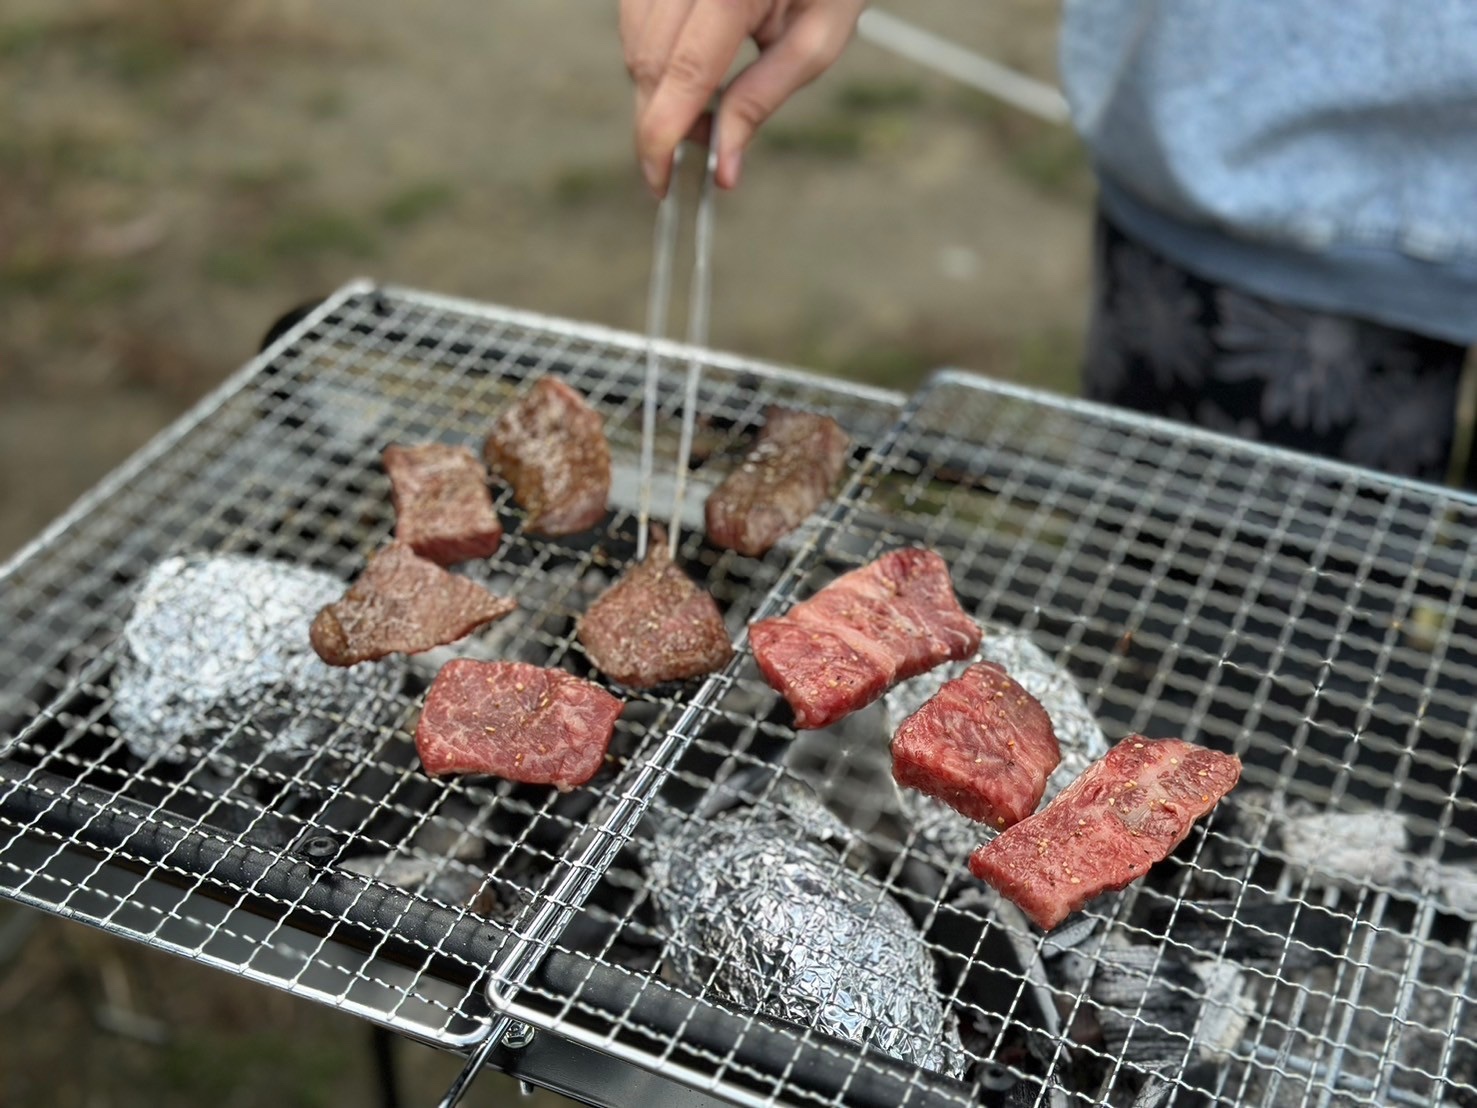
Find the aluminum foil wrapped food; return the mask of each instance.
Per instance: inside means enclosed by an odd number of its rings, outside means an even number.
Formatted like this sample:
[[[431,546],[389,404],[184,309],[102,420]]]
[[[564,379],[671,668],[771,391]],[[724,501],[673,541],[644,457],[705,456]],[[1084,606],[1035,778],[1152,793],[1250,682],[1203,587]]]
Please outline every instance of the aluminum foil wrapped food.
[[[386,715],[404,670],[396,660],[341,669],[323,664],[311,647],[308,629],[317,610],[343,593],[343,581],[319,571],[241,555],[169,557],[155,565],[143,582],[121,636],[121,654],[113,673],[112,718],[135,757],[176,762],[203,755],[222,768],[264,757],[301,758],[344,734],[363,735]]]
[[[711,819],[692,819],[659,831],[648,851],[647,869],[653,895],[669,932],[668,965],[682,985],[698,993],[708,991],[731,1003],[884,1052],[894,1058],[957,1078],[967,1063],[952,1015],[946,1012],[935,990],[933,961],[917,929],[898,903],[874,880],[846,868],[837,852],[820,840],[846,833],[844,827],[792,782],[771,792],[760,807],[735,809]]]
[[[892,732],[948,682],[979,661],[994,661],[1041,703],[1049,716],[1061,750],[1061,762],[1048,780],[1042,802],[1043,806],[1109,750],[1107,740],[1071,674],[1057,665],[1026,635],[1016,630],[988,626],[976,656],[941,667],[896,687],[884,697],[888,731]],[[964,817],[940,801],[911,789],[898,788],[898,804],[922,841],[952,861],[963,863],[973,849],[996,833],[996,829]]]

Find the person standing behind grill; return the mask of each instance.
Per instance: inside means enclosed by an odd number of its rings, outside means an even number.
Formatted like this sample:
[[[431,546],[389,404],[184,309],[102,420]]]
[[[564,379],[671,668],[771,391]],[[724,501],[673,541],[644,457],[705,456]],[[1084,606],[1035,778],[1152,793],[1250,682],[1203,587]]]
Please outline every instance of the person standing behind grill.
[[[1092,305],[1082,387],[1094,399],[1431,481],[1448,476],[1462,363],[1477,335],[1477,5],[1459,0],[1346,0],[1337,6],[1301,0],[1065,0],[1060,48],[1062,78],[1076,128],[1089,150],[1099,182]],[[621,0],[621,38],[636,97],[636,145],[643,174],[655,194],[665,193],[674,149],[696,124],[748,38],[758,44],[758,58],[731,81],[720,106],[718,185],[733,189],[740,180],[745,150],[763,121],[840,56],[858,21],[863,0]],[[1457,478],[1477,486],[1477,465]]]

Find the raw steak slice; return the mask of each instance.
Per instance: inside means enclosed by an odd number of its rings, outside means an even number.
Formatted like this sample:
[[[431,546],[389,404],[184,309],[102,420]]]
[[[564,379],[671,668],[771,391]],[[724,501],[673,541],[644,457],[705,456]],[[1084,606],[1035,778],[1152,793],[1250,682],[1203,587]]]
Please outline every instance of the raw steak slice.
[[[1048,779],[1060,761],[1060,750],[1049,716],[1039,701],[994,663],[973,664],[900,725],[892,741],[893,772],[898,783],[937,798],[969,818],[1003,828],[1030,816],[1040,802]]]
[[[784,695],[794,711],[798,729],[825,727],[876,699],[896,682],[950,660],[969,656],[980,645],[981,628],[960,608],[943,558],[922,548],[907,548],[888,553],[867,566],[843,575],[784,615],[752,624],[749,632],[755,658],[767,681]]]
[[[1113,747],[1043,810],[1013,826],[970,856],[970,870],[1022,909],[1041,928],[1050,929],[1098,895],[1127,886],[1168,855],[1187,835],[1193,822],[1207,814],[1240,778],[1240,759],[1174,739],[1152,740],[1132,735]]]
[[[518,401],[498,418],[484,444],[484,455],[490,466],[512,486],[517,503],[528,511],[527,530],[556,537],[590,529],[604,517],[612,478],[611,457],[601,418],[574,389],[554,377],[543,377]]]
[[[707,498],[705,510],[707,536],[715,545],[753,557],[761,556],[786,534],[801,524],[823,501],[843,469],[850,446],[849,437],[835,420],[818,414],[772,406],[766,410],[765,423],[755,443],[742,462]]]
[[[467,447],[432,443],[412,446],[391,445],[383,451],[383,464],[391,482],[392,499],[396,512],[396,539],[409,545],[417,554],[443,565],[491,556],[498,548],[503,533],[486,484],[484,466]]]
[[[601,766],[624,702],[596,685],[559,670],[514,662],[484,662],[457,658],[442,668],[433,682],[416,729],[415,740],[422,766],[431,777],[453,774],[488,774],[527,784],[548,784],[565,792],[590,780]]]
[[[653,526],[648,556],[605,591],[579,620],[577,634],[593,664],[608,678],[636,689],[711,673],[723,666],[733,656],[732,644],[715,601],[672,561],[664,533]]]
[[[458,640],[480,626],[510,614],[517,606],[515,601],[496,596],[474,582],[458,576],[415,554],[406,544],[395,542],[377,552],[343,598],[323,608],[312,623],[310,635],[315,651],[327,664],[345,666],[378,659],[393,653],[416,653]]]

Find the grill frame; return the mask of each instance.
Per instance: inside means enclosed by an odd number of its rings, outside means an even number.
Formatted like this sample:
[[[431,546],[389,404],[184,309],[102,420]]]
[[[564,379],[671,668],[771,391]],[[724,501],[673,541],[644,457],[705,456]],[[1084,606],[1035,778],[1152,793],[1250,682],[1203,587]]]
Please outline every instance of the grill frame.
[[[1196,831],[1175,871],[1183,892],[1204,881],[1235,894],[1225,941],[1235,936],[1246,897],[1264,892],[1349,921],[1331,992],[1303,989],[1281,1027],[1265,1025],[1213,1094],[1260,1103],[1384,1103],[1473,1085],[1452,1076],[1458,1050],[1475,1050],[1467,993],[1477,975],[1477,923],[1437,897],[1444,850],[1474,855],[1473,808],[1461,791],[1471,760],[1473,713],[1454,723],[1455,693],[1477,676],[1477,634],[1449,607],[1427,628],[1435,598],[1477,594],[1477,498],[944,370],[912,399],[703,351],[706,375],[749,397],[734,426],[757,417],[760,383],[783,398],[827,398],[869,419],[843,491],[758,578],[764,585],[746,620],[776,614],[839,572],[904,541],[941,547],[968,609],[1029,631],[1072,670],[1112,733],[1179,734],[1237,748],[1248,758],[1247,784],[1274,797],[1348,807],[1358,800],[1412,798],[1411,826],[1430,863],[1415,894],[1393,882],[1350,894],[1314,870],[1294,874],[1271,837],[1276,813],[1262,809],[1252,832]],[[991,1094],[980,1075],[971,1091],[847,1045],[668,986],[647,969],[623,970],[608,955],[641,921],[597,902],[615,884],[640,878],[627,849],[653,804],[681,812],[674,788],[713,792],[722,779],[692,761],[713,726],[753,724],[742,757],[751,767],[772,759],[783,718],[729,706],[764,696],[746,649],[725,670],[663,702],[591,813],[557,820],[568,832],[520,913],[489,925],[358,878],[319,905],[322,868],[306,836],[275,856],[234,859],[273,878],[266,897],[308,917],[346,910],[314,948],[299,950],[268,929],[296,971],[264,970],[168,935],[201,907],[206,882],[242,845],[36,774],[0,776],[0,839],[20,821],[33,830],[0,843],[0,875],[31,863],[26,881],[2,894],[350,1011],[437,1046],[465,1050],[515,1018],[570,1042],[742,1103],[957,1103]],[[452,362],[443,390],[455,399],[485,329],[524,337],[493,367],[528,374],[576,349],[606,351],[637,380],[644,339],[607,329],[357,281],[334,294],[0,568],[0,584],[62,547],[76,530],[158,473],[191,434],[294,357],[295,348],[349,304],[407,306],[430,322],[379,350],[349,341],[346,356]],[[101,871],[48,880],[45,861],[15,862],[43,828],[70,862],[99,855],[158,874],[175,866],[185,888],[154,927],[124,924],[86,887]],[[435,928],[472,930],[466,948],[495,954],[482,1009],[480,966],[464,965],[460,995],[409,1002],[446,946]],[[1015,970],[1012,1010],[1064,1001],[1063,1027],[1094,1009],[1091,975],[1077,990],[1035,980]],[[1451,1026],[1434,1064],[1406,1056],[1431,1044],[1402,1024],[1428,994],[1450,994]],[[202,927],[249,934],[262,876],[225,882],[226,903]],[[1386,1009],[1360,999],[1393,988],[1391,1029],[1375,1057],[1349,1041],[1355,1022]],[[1099,914],[1104,927],[1152,939],[1134,905],[1163,895],[1135,891]],[[1239,880],[1202,861],[1222,839],[1249,850]],[[1122,1054],[1109,1058],[1108,1090],[1158,1081]],[[992,1054],[988,1060],[1039,1086],[1038,1103],[1063,1103],[1068,1093]],[[1458,960],[1455,990],[1423,983],[1423,966]],[[868,825],[862,839],[912,862],[915,849]],[[1298,992],[1286,971],[1290,937],[1264,991]],[[1059,1037],[1045,1069],[1048,1082],[1079,1046]],[[845,783],[855,767],[822,755],[820,769]],[[1318,1074],[1339,1076],[1341,1101],[1315,1092]],[[1181,1073],[1166,1079],[1171,1098],[1200,1093]],[[1446,768],[1453,776],[1446,805],[1427,777]],[[1404,944],[1397,977],[1373,956]],[[343,937],[368,947],[327,967]],[[571,550],[586,568],[621,558]],[[967,918],[939,895],[927,913]],[[1445,759],[1420,748],[1421,737],[1452,745]],[[1169,597],[1193,618],[1166,619]],[[1169,899],[1170,926],[1190,897]],[[580,372],[594,372],[607,355],[588,355]],[[890,876],[889,892],[919,897]],[[1255,867],[1278,874],[1265,890]],[[1012,930],[993,915],[984,932]],[[1313,567],[1298,577],[1291,552]],[[568,651],[566,635],[540,645]],[[662,344],[673,361],[690,351]]]

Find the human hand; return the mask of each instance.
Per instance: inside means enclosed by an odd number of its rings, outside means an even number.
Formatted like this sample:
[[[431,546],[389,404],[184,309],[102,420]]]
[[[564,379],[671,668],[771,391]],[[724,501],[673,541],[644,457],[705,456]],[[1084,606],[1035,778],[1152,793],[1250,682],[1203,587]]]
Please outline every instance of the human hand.
[[[666,193],[676,147],[697,125],[747,37],[759,46],[760,56],[733,79],[722,98],[717,123],[719,149],[716,180],[720,187],[733,188],[739,181],[742,156],[758,127],[790,96],[834,63],[853,33],[866,0],[621,0],[620,29],[626,64],[636,86],[636,148],[643,175],[656,196]]]

